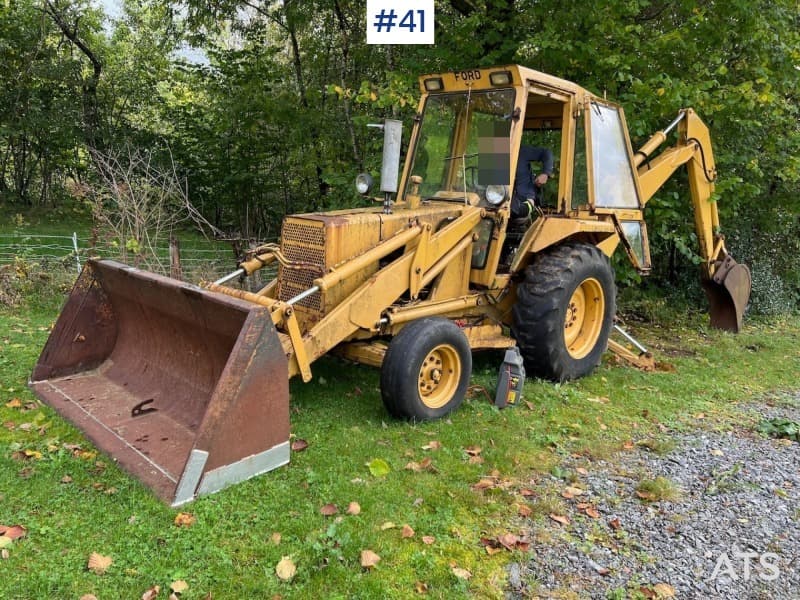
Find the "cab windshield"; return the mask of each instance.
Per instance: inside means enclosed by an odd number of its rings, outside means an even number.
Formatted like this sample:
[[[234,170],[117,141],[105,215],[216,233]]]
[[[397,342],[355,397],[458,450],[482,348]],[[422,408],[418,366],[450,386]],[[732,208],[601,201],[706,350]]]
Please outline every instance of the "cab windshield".
[[[437,196],[446,197],[469,192],[481,193],[487,185],[508,185],[510,181],[510,126],[515,94],[513,89],[504,89],[430,96],[426,102],[409,176],[421,176],[420,197],[427,198]]]

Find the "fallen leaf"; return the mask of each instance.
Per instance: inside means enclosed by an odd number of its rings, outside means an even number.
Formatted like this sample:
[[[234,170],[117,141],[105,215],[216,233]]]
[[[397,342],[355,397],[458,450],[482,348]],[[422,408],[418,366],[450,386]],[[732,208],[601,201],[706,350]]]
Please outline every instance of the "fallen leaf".
[[[497,547],[490,545],[486,545],[485,548],[487,554],[491,556],[498,553],[502,552],[502,548],[498,546],[499,547]]]
[[[274,545],[279,545],[282,539],[282,537],[281,533],[277,532],[273,532],[271,536],[271,540]]]
[[[576,496],[580,496],[586,492],[584,490],[573,486],[568,486],[562,491],[561,495],[566,498],[570,499]]]
[[[498,537],[497,541],[504,547],[509,550],[513,551],[518,543],[519,539],[516,535],[510,533],[506,533]]]
[[[332,503],[328,503],[321,507],[320,512],[323,516],[332,516],[338,513],[338,509],[336,505]]]
[[[383,531],[390,529],[393,529],[397,527],[395,523],[390,521],[386,522],[385,522],[380,526],[380,530]]]
[[[153,600],[159,596],[160,590],[160,585],[155,585],[150,588],[141,596],[141,600]]]
[[[656,593],[658,598],[674,598],[676,594],[674,587],[666,583],[658,583],[652,588]]]
[[[437,450],[441,448],[441,442],[434,440],[432,440],[427,444],[423,446],[422,445],[422,449],[427,450]]]
[[[283,581],[289,581],[296,575],[296,566],[289,556],[284,556],[278,563],[275,570],[277,577]]]
[[[14,540],[25,536],[27,532],[27,529],[21,525],[5,526],[0,525],[0,535],[10,538],[12,540]]]
[[[469,465],[470,464],[482,464],[485,462],[483,457],[481,456],[470,456],[468,460]]]
[[[6,407],[12,409],[17,408],[21,408],[22,406],[22,402],[18,399],[20,398],[13,398],[13,399],[5,404]]]
[[[415,535],[415,531],[408,524],[404,524],[402,530],[402,532],[401,537],[405,539],[406,538],[410,538],[414,536]]]
[[[66,475],[60,480],[62,484],[67,484],[72,483],[73,479],[71,476],[67,475]]]
[[[715,448],[711,450],[711,454],[715,456],[724,456],[724,452],[721,450]]]
[[[101,555],[95,552],[93,552],[90,556],[87,563],[87,569],[98,575],[104,574],[108,568],[109,568],[113,561],[111,557]]]
[[[587,401],[595,403],[606,404],[610,402],[609,398],[602,396],[600,397],[591,397],[587,398]]]
[[[1,549],[0,550],[0,556],[3,560],[7,560],[10,556],[10,554],[8,550],[4,548],[3,548]]]
[[[657,496],[653,493],[649,492],[643,492],[639,490],[636,490],[635,493],[636,496],[643,500],[651,501],[655,501]]]
[[[428,587],[427,583],[421,581],[417,581],[416,583],[415,581],[415,591],[419,594],[426,594],[428,591]]]
[[[496,486],[495,480],[487,478],[482,478],[481,480],[472,486],[472,490],[480,490],[492,488]]]
[[[422,536],[421,540],[422,538],[423,543],[427,545],[431,545],[435,543],[435,537],[431,536]]]
[[[6,536],[2,535],[0,535],[0,549],[5,549],[13,543],[12,539]]]
[[[420,472],[426,470],[436,470],[432,466],[432,459],[429,457],[427,457],[418,463],[413,461],[406,464],[405,469],[410,470],[416,472]]]
[[[301,452],[309,447],[308,441],[298,438],[292,442],[291,446],[291,450],[295,452]]]
[[[369,469],[371,474],[376,477],[383,477],[387,475],[391,470],[390,466],[384,459],[377,458],[365,464]]]
[[[568,517],[566,516],[558,515],[550,512],[549,516],[551,519],[563,525],[569,525],[570,521]]]
[[[346,511],[346,514],[353,516],[360,514],[361,508],[359,502],[350,502]]]
[[[465,448],[466,453],[471,456],[477,456],[481,453],[482,449],[480,446],[471,445],[466,447]]]
[[[586,476],[588,475],[588,470],[582,467],[577,467],[576,470],[577,473],[581,475]]]
[[[98,600],[98,599],[95,595],[91,594],[84,594],[86,595],[82,595],[79,600]]]
[[[183,580],[176,580],[170,584],[170,590],[176,594],[180,594],[186,591],[189,587],[187,582]]]
[[[517,512],[519,516],[524,518],[529,517],[532,512],[532,508],[526,505],[520,505]]]
[[[611,519],[608,521],[609,525],[612,529],[617,530],[621,528],[621,523],[619,518],[615,517],[615,518]]]
[[[623,443],[623,448],[627,450],[633,449],[634,447],[634,443],[631,441],[629,440]]]
[[[530,497],[535,496],[537,495],[535,491],[531,489],[527,488],[524,488],[520,490],[520,494],[524,497]]]
[[[468,580],[472,577],[472,573],[468,570],[463,568],[453,566],[451,569],[453,574],[460,579]]]
[[[645,586],[640,586],[639,591],[643,596],[649,600],[653,600],[657,598],[656,592],[652,589]]]
[[[524,402],[526,406],[529,410],[534,410],[535,408],[534,404],[532,402],[525,400]]]
[[[168,600],[179,600],[179,595],[173,592],[174,593],[170,593]]]
[[[195,523],[196,519],[193,514],[189,513],[184,513],[182,512],[175,516],[174,525],[178,527],[189,527]]]
[[[379,555],[370,550],[362,550],[360,559],[360,563],[363,568],[370,569],[376,566],[381,559]]]
[[[586,509],[585,513],[590,517],[594,519],[598,519],[600,518],[600,514],[597,509],[593,507],[590,507]]]

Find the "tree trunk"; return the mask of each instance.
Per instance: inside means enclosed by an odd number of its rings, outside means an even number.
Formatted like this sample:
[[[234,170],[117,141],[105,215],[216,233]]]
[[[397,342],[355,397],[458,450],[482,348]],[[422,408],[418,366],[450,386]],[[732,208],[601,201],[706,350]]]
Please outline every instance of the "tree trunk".
[[[97,98],[97,89],[102,72],[102,64],[97,56],[82,38],[79,33],[79,16],[70,27],[67,15],[50,0],[45,0],[45,12],[51,17],[62,33],[90,62],[92,69],[90,74],[84,78],[82,84],[84,128],[84,137],[87,147],[103,151],[104,147],[101,132],[99,110]]]

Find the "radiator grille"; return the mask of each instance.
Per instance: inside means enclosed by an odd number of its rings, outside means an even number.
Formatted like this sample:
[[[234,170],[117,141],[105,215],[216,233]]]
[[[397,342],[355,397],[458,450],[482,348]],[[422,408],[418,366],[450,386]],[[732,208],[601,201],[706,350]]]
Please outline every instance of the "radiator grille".
[[[289,262],[306,263],[309,267],[291,268],[281,267],[279,296],[280,301],[286,301],[313,286],[313,280],[323,274],[325,269],[325,231],[322,223],[302,223],[289,221],[284,223],[282,234],[282,252]],[[321,293],[317,292],[295,304],[314,311],[322,311]]]

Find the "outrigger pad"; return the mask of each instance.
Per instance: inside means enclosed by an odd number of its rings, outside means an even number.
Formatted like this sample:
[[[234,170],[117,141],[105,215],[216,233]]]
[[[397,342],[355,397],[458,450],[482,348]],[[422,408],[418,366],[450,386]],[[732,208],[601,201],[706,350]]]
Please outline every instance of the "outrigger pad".
[[[288,362],[266,308],[112,261],[90,260],[81,273],[35,367],[30,384],[37,395],[85,433],[97,447],[106,452],[163,499],[176,506],[285,464],[289,461]]]

